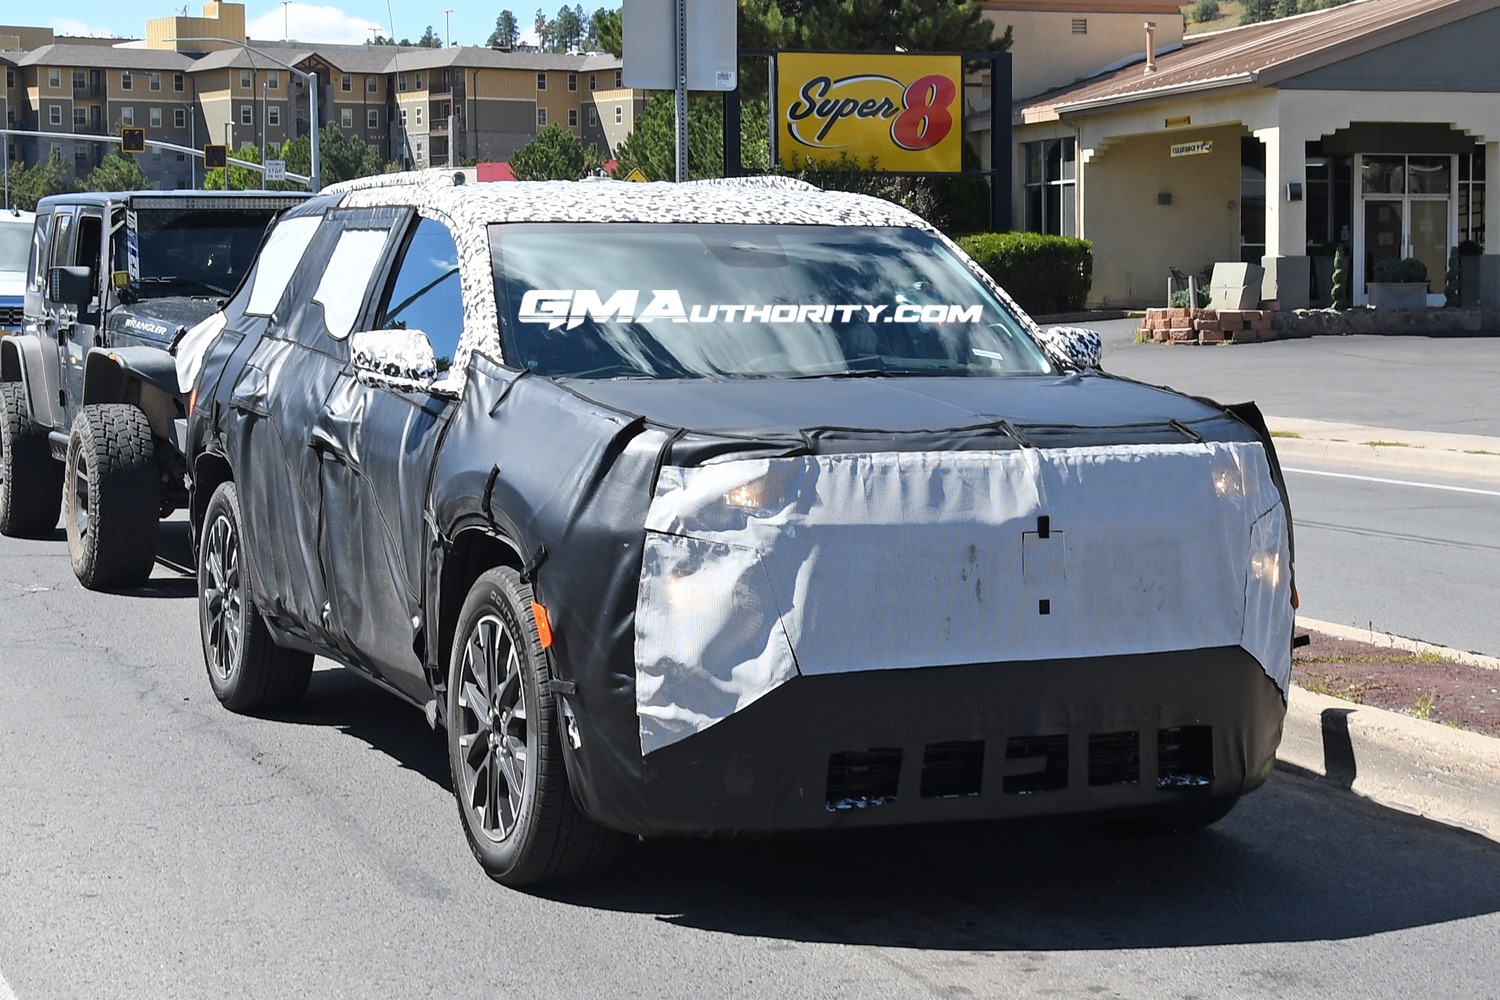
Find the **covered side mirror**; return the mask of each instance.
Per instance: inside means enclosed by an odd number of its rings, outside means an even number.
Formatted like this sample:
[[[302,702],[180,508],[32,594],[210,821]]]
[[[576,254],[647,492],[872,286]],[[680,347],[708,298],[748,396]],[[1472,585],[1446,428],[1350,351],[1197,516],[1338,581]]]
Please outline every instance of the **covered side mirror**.
[[[1080,369],[1100,369],[1102,364],[1102,339],[1097,332],[1083,327],[1053,326],[1042,330],[1042,345],[1049,353],[1071,365]]]
[[[93,297],[92,279],[89,268],[82,266],[58,266],[48,269],[46,292],[49,301],[80,307],[87,305]]]
[[[429,391],[438,373],[431,344],[425,333],[419,330],[397,329],[372,330],[352,333],[350,340],[351,357],[358,376],[363,383],[408,391]]]

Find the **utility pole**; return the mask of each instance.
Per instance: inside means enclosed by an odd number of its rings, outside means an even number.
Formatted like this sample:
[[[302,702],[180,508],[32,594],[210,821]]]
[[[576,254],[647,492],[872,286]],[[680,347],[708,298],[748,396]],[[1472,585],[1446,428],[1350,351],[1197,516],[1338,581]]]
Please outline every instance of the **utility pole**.
[[[445,19],[445,47],[451,47],[450,19],[453,9],[446,9],[443,11]]]
[[[283,41],[289,41],[289,13],[288,9],[290,5],[290,0],[281,0],[281,6],[283,7],[284,19],[284,30]]]

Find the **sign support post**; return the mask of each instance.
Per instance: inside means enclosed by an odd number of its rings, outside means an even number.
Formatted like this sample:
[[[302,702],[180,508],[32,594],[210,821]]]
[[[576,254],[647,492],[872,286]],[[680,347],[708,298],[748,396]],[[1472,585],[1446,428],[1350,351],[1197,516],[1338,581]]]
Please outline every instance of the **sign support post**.
[[[675,143],[676,157],[675,178],[679,183],[689,180],[688,149],[687,16],[687,0],[675,0],[675,26],[674,39],[675,47],[674,70]]]

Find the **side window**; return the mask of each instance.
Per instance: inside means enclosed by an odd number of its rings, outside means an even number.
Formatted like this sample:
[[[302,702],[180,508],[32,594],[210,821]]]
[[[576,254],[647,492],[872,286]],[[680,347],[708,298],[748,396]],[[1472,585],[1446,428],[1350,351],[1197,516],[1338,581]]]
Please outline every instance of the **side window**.
[[[53,218],[52,214],[41,214],[36,217],[34,225],[32,249],[29,258],[28,287],[39,292],[45,283],[46,257],[49,246],[48,239]]]
[[[74,215],[70,211],[56,213],[55,233],[52,240],[50,258],[48,263],[50,267],[69,266],[73,264]],[[42,280],[45,285],[46,278],[44,274]]]
[[[454,360],[463,326],[463,313],[457,249],[452,235],[444,224],[425,218],[420,220],[396,264],[394,273],[377,319],[377,328],[422,330],[431,342],[439,372],[446,372]]]
[[[72,264],[89,268],[91,283],[97,285],[98,270],[101,258],[103,231],[102,216],[91,212],[79,214],[77,226],[76,246]]]
[[[323,220],[321,216],[307,215],[284,220],[277,224],[258,257],[249,299],[244,311],[249,315],[269,316],[278,307],[296,269]]]
[[[341,341],[352,331],[375,273],[384,255],[390,233],[389,227],[372,229],[350,228],[340,232],[332,251],[323,267],[323,274],[311,300],[323,307],[324,324],[330,336]]]

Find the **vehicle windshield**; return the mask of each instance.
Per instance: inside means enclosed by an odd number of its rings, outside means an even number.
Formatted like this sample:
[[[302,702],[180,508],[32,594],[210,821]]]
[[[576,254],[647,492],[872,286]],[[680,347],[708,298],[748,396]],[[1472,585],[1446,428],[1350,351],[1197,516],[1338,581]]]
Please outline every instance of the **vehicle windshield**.
[[[1052,367],[1018,321],[936,236],[913,228],[736,224],[581,223],[492,225],[492,256],[505,355],[511,363],[551,377],[597,378],[804,377],[907,375],[978,376],[1051,373]]]
[[[27,263],[32,233],[32,224],[28,223],[0,221],[0,271],[25,272],[27,268]]]
[[[235,209],[211,211],[184,209],[143,208],[136,211],[135,231],[137,240],[138,280],[131,283],[134,294],[141,298],[172,296],[230,296],[254,261],[262,237],[278,212],[273,209]],[[115,261],[124,262],[127,256],[117,250]]]

